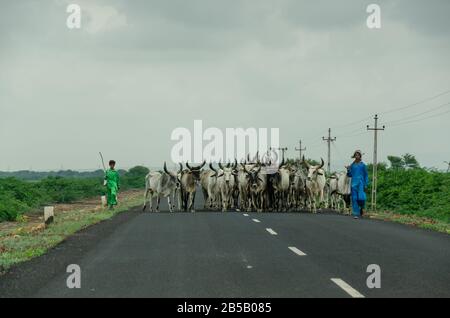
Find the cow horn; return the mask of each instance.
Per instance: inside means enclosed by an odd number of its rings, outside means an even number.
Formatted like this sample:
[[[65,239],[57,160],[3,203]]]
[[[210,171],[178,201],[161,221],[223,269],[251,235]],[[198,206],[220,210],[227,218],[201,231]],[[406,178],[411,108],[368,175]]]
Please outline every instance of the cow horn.
[[[323,168],[324,164],[325,164],[323,158],[321,158],[321,164],[318,169],[319,169]]]
[[[249,174],[248,170],[246,168],[245,164],[243,164],[241,163],[242,166],[245,173]]]
[[[165,173],[170,175],[170,173],[167,169],[167,166],[165,161],[164,163],[164,171]]]
[[[189,170],[199,170],[203,168],[206,163],[206,159],[200,166],[195,167],[191,167],[188,163],[187,161],[186,165],[187,166]]]
[[[304,155],[302,158],[302,163],[309,169],[311,167],[309,163],[306,161]]]
[[[235,161],[233,169],[236,169],[238,165],[237,159],[235,159]]]
[[[224,170],[224,169],[220,161],[219,162],[218,164],[220,169]]]
[[[179,167],[180,167],[179,173],[181,173],[183,171],[183,167],[182,163],[179,163]]]
[[[227,168],[230,168],[231,167],[231,163],[229,161],[227,164]]]
[[[209,164],[210,169],[216,173],[217,173],[217,171],[212,165],[212,163]]]
[[[285,164],[285,161],[283,157],[282,161],[279,166],[278,169],[282,168]]]

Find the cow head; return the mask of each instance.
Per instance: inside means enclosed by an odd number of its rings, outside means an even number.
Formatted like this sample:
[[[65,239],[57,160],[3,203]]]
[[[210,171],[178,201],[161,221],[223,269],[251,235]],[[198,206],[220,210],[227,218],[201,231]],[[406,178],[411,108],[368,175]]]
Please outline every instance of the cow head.
[[[297,167],[293,166],[289,167],[289,182],[291,186],[295,186],[296,180],[297,171],[298,171]]]
[[[314,165],[314,166],[308,163],[303,156],[303,163],[306,167],[308,169],[307,180],[309,181],[316,180],[318,176],[324,176],[324,172],[322,168],[323,168],[324,164],[324,161],[321,157],[321,164],[319,165]]]
[[[219,177],[223,177],[225,182],[228,184],[232,181],[230,180],[234,180],[234,177],[237,176],[237,172],[236,170],[237,166],[237,162],[236,160],[233,166],[229,162],[225,168],[219,161],[219,166],[222,171],[218,176]]]
[[[259,175],[260,172],[262,168],[260,165],[257,169],[251,169],[249,172],[246,168],[245,165],[242,165],[243,168],[246,174],[249,186],[254,189],[256,189],[259,185],[260,182],[264,182],[263,181]]]
[[[177,189],[179,189],[181,184],[180,180],[178,175],[181,173],[181,170],[176,173],[169,171],[167,168],[166,162],[164,162],[164,171],[169,177],[172,183],[173,182],[175,184]]]
[[[186,162],[186,165],[187,169],[186,173],[191,174],[196,182],[198,182],[200,179],[200,175],[201,169],[205,166],[206,162],[205,160],[200,166],[193,166],[195,167],[190,166],[188,162]]]

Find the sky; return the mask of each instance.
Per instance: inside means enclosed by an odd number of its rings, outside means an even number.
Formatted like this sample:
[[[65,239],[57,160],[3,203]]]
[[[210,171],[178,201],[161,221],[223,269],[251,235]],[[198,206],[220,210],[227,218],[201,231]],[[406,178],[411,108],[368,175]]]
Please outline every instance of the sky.
[[[362,149],[365,162],[372,162],[373,134],[365,129],[367,125],[373,126],[373,116],[378,113],[387,130],[379,133],[378,161],[386,161],[388,155],[414,154],[422,165],[444,169],[450,158],[448,140],[450,130],[450,76],[450,0],[335,1],[289,0],[132,0],[42,0],[0,0],[0,171],[17,170],[96,169],[100,167],[98,152],[102,151],[106,159],[114,158],[122,169],[138,165],[161,166],[165,160],[170,161],[171,148],[177,143],[170,138],[175,128],[184,127],[193,130],[194,120],[202,120],[204,128],[280,128],[280,145],[288,147],[287,157],[299,156],[295,149],[301,139],[306,149],[306,156],[318,160],[327,156],[327,145],[322,139],[329,127],[337,138],[331,147],[332,169],[341,171],[355,149]],[[66,6],[76,2],[81,8],[81,29],[68,29]],[[381,29],[368,29],[366,8],[373,2],[381,7]]]

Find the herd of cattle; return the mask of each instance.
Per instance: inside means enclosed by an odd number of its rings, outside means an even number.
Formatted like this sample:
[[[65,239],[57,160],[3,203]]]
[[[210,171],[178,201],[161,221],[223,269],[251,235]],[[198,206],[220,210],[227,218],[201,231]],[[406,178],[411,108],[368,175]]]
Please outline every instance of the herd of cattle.
[[[192,166],[187,163],[185,169],[180,162],[178,171],[169,171],[165,163],[162,171],[150,172],[145,179],[146,186],[144,198],[144,212],[148,202],[153,213],[153,200],[156,199],[156,212],[158,212],[161,198],[167,198],[170,212],[176,210],[175,201],[178,200],[178,210],[194,212],[194,205],[197,189],[201,188],[204,198],[205,209],[227,211],[231,210],[242,211],[293,211],[308,210],[316,214],[318,208],[329,208],[346,212],[350,197],[350,179],[345,172],[337,173],[327,177],[323,169],[324,163],[323,158],[320,165],[312,165],[303,159],[299,164],[288,164],[283,160],[280,164],[264,163],[258,160],[254,162],[246,161],[239,164],[235,161],[224,165],[220,161],[216,169],[210,162],[209,169],[205,169],[206,162],[198,166]]]

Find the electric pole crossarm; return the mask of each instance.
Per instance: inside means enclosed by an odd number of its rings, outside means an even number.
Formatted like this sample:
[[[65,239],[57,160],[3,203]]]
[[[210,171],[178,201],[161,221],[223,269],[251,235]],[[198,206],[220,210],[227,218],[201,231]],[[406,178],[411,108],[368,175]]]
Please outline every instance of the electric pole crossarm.
[[[270,151],[275,150],[281,151],[282,153],[282,161],[284,161],[285,156],[285,152],[289,149],[286,147],[272,148],[271,146]]]
[[[329,128],[328,131],[328,137],[322,137],[323,140],[327,142],[328,146],[328,157],[327,170],[329,176],[331,172],[331,142],[332,142],[336,141],[336,137],[331,137],[331,128]]]
[[[295,148],[296,151],[299,151],[299,156],[301,162],[302,159],[302,152],[305,151],[306,151],[306,147],[302,148],[302,142],[300,139],[299,144],[299,148]]]

